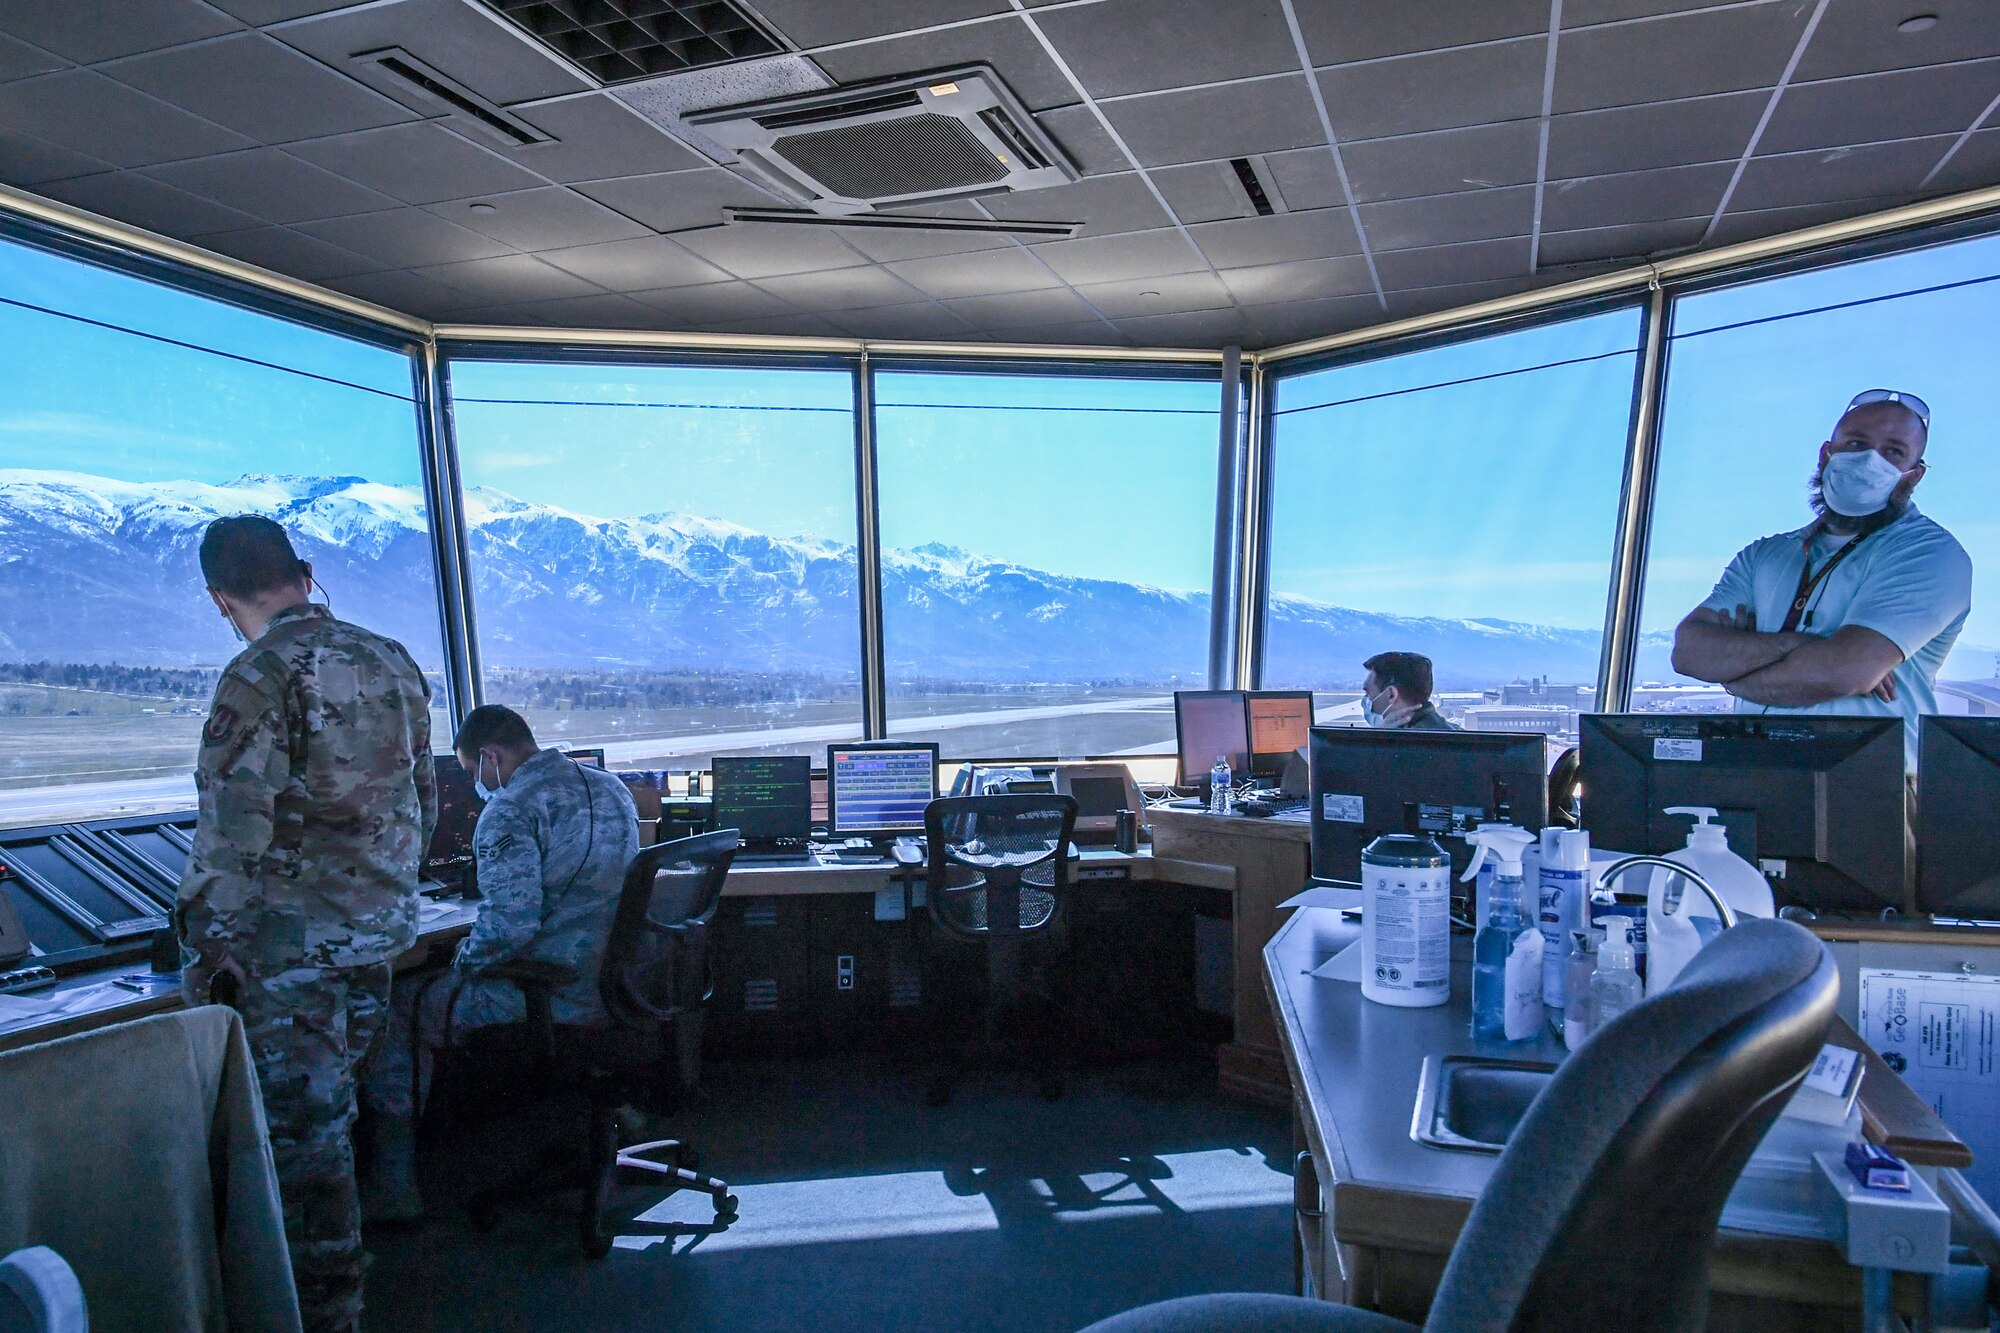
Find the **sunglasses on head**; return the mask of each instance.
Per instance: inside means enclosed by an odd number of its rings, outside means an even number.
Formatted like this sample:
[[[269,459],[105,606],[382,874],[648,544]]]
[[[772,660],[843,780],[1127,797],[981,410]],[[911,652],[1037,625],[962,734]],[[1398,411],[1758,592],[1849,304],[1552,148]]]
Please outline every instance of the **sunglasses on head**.
[[[1850,401],[1845,410],[1850,411],[1863,406],[1886,402],[1904,406],[1916,414],[1927,432],[1931,421],[1931,410],[1923,399],[1913,394],[1887,389],[1871,389],[1858,394]]]

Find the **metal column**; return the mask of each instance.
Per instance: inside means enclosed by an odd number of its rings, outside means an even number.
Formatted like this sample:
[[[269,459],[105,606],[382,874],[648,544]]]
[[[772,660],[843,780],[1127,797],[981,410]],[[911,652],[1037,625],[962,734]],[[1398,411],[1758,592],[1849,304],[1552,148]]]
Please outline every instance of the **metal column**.
[[[466,540],[456,441],[449,406],[449,386],[435,341],[426,339],[421,345],[416,377],[417,411],[424,490],[429,514],[451,713],[455,727],[483,699],[483,684]]]
[[[1623,711],[1628,705],[1640,634],[1639,621],[1656,481],[1672,304],[1668,294],[1657,283],[1650,289],[1642,320],[1640,355],[1635,375],[1633,407],[1605,620],[1606,630],[1598,680],[1598,711]]]
[[[873,372],[865,348],[854,370],[857,531],[856,566],[860,636],[863,737],[879,740],[887,735],[886,688],[881,589],[881,564]]]
[[[1243,455],[1239,434],[1241,363],[1240,348],[1231,346],[1224,349],[1221,371],[1217,476],[1212,557],[1210,628],[1205,683],[1208,689],[1235,688],[1237,655],[1235,641],[1241,514]]]

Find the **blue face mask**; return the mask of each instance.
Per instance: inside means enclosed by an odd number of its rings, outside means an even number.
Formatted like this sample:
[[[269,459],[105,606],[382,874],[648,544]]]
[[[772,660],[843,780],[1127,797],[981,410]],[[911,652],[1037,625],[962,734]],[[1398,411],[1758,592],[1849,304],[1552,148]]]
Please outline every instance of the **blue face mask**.
[[[474,776],[474,791],[482,803],[491,801],[498,795],[498,786],[490,786],[483,780],[486,769],[487,757],[483,752],[479,757]],[[496,784],[500,783],[497,762],[494,766]]]
[[[1364,695],[1361,700],[1362,715],[1367,726],[1374,728],[1380,728],[1387,725],[1387,717],[1375,708],[1374,701],[1395,687],[1388,687],[1373,696]]]

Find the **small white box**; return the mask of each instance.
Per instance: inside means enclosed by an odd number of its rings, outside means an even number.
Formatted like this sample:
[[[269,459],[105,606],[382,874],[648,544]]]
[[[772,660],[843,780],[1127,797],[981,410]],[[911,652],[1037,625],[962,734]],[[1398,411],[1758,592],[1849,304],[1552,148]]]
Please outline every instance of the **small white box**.
[[[1824,1150],[1813,1153],[1824,1179],[1840,1201],[1845,1217],[1844,1250],[1847,1261],[1858,1267],[1942,1274],[1949,1268],[1950,1211],[1914,1169],[1909,1173],[1909,1192],[1864,1189],[1849,1171],[1842,1152]]]

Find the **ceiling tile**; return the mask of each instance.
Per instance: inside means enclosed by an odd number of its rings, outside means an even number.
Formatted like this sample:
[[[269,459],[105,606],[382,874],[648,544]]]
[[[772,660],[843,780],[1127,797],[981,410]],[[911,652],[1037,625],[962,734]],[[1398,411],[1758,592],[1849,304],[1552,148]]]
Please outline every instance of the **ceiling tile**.
[[[1105,282],[1164,274],[1193,272],[1207,267],[1206,259],[1179,229],[1167,228],[1148,232],[1044,243],[1033,246],[1035,253],[1067,283]]]
[[[1948,135],[1912,140],[1753,158],[1747,165],[1729,202],[1732,211],[1748,211],[1856,199],[1913,194],[1957,139]]]
[[[1589,110],[1776,86],[1812,13],[1808,5],[1766,4],[1693,11],[1648,21],[1566,31],[1559,41],[1554,107],[1557,112]]]
[[[1093,318],[1093,311],[1080,297],[1066,287],[947,299],[944,305],[977,327],[995,330],[1017,328],[1031,324],[1054,324],[1080,322]]]
[[[462,138],[439,121],[399,125],[286,145],[286,153],[407,203],[424,204],[533,187],[541,183],[539,178],[496,153]]]
[[[504,106],[589,90],[591,85],[580,72],[537,43],[524,30],[468,0],[387,0],[284,23],[269,29],[274,36],[339,70],[347,67],[353,55],[398,46],[482,96]],[[614,169],[596,175],[624,174]]]
[[[1124,172],[1132,169],[1132,164],[1088,106],[1077,104],[1039,113],[1034,117],[1042,127],[1067,154],[1084,175]]]
[[[596,294],[594,284],[526,255],[504,255],[496,257],[413,269],[419,276],[427,277],[466,293],[474,304],[497,304],[549,300],[561,297]]]
[[[1307,211],[1315,209],[1347,206],[1347,196],[1342,184],[1334,153],[1325,147],[1315,147],[1259,156],[1252,164],[1261,163],[1268,192],[1275,192],[1273,204],[1289,211]],[[1241,189],[1231,170],[1231,182]]]
[[[1491,190],[1462,192],[1430,198],[1391,201],[1360,206],[1361,226],[1375,252],[1443,245],[1474,240],[1529,235],[1533,230],[1535,197],[1533,186],[1516,186]]]
[[[1374,284],[1365,257],[1355,256],[1224,269],[1220,276],[1237,299],[1247,305],[1273,305],[1289,300],[1305,301],[1373,292]]]
[[[753,318],[793,311],[789,303],[748,283],[741,281],[626,293],[643,304],[661,312],[667,329],[688,328],[715,321]]]
[[[963,231],[904,230],[862,227],[842,227],[839,232],[853,247],[871,259],[880,262],[925,258],[984,250],[1012,249],[1015,243],[1006,235]]]
[[[1169,225],[1172,221],[1138,173],[1093,177],[1070,184],[1022,193],[992,196],[981,201],[994,217],[1010,220],[1044,220],[1082,223],[1081,237],[1145,230]]]
[[[1144,167],[1270,152],[1324,143],[1324,135],[1302,74],[1243,83],[1162,93],[1117,101],[1103,107],[1107,116]]]
[[[1347,296],[1291,302],[1247,308],[1245,313],[1251,325],[1251,344],[1261,349],[1285,345],[1382,323],[1388,317],[1379,299],[1371,292],[1365,295]]]
[[[1335,132],[1345,142],[1540,116],[1546,60],[1547,39],[1538,37],[1323,69],[1317,72]]]
[[[583,182],[573,187],[581,193],[656,230],[666,232],[721,225],[724,207],[791,206],[718,166],[692,170]]]
[[[0,125],[55,145],[98,158],[120,167],[138,166],[249,147],[251,140],[204,122],[88,70],[70,70],[0,85]]]
[[[94,158],[46,143],[28,136],[14,133],[0,125],[0,182],[19,187],[35,186],[51,181],[100,173],[110,170],[110,165]]]
[[[1717,221],[1706,242],[1711,247],[1728,245],[1836,222],[1889,208],[1906,201],[1895,196],[1876,200],[1860,200],[1753,211],[1732,212]]]
[[[1343,145],[1342,158],[1358,202],[1424,196],[1534,182],[1536,174],[1541,132],[1537,122],[1510,123]]]
[[[269,222],[288,223],[382,210],[396,204],[393,199],[291,157],[275,147],[253,149],[148,168],[147,174],[166,183],[204,196]]]
[[[1551,181],[1544,191],[1543,224],[1545,231],[1572,230],[1712,215],[1736,169],[1731,162],[1709,164]]]
[[[801,49],[891,35],[904,30],[1011,12],[1007,0],[872,0],[859,4],[836,4],[821,0],[757,0],[756,11],[779,33]]]
[[[1087,321],[1059,324],[1034,324],[1018,327],[992,330],[990,341],[1002,348],[1010,346],[1098,346],[1131,347],[1137,344],[1115,326],[1098,321]]]
[[[94,62],[184,43],[239,30],[240,23],[198,0],[91,0],[87,3],[70,3],[65,0],[0,0],[0,30],[76,62]]]
[[[759,280],[757,285],[799,307],[816,311],[842,310],[915,302],[924,295],[885,269],[873,265],[824,271],[775,276]]]
[[[2000,185],[2000,128],[1989,128],[1969,136],[1960,148],[1944,165],[1926,188],[1927,192],[1957,192]]]
[[[380,264],[327,243],[283,227],[267,226],[203,237],[200,245],[218,253],[314,284],[380,269]]]
[[[1759,151],[1773,153],[1962,132],[1972,126],[2000,91],[2000,58],[1918,70],[1910,70],[1791,86],[1784,92],[1759,144]]]
[[[302,223],[297,229],[396,268],[443,264],[506,254],[506,246],[455,225],[419,209],[401,209]]]
[[[1232,294],[1213,273],[1203,271],[1077,285],[1075,291],[1102,313],[1116,320],[1162,313],[1217,309],[1233,305]]]
[[[442,284],[409,271],[396,269],[329,280],[324,285],[387,308],[421,318],[436,318],[460,306],[464,295]]]
[[[666,237],[650,237],[574,248],[542,251],[537,257],[612,291],[636,291],[726,281],[729,275],[693,255]]]
[[[1649,18],[1664,13],[1683,12],[1726,5],[1741,4],[1746,0],[1566,0],[1563,11],[1564,30],[1617,21]],[[1793,0],[1761,0],[1762,3],[1785,4]]]
[[[411,110],[259,33],[244,33],[224,39],[153,53],[104,68],[106,74],[194,114],[268,145],[416,120]]]
[[[1525,237],[1476,242],[1423,249],[1406,250],[1376,255],[1376,263],[1385,291],[1396,292],[1443,285],[1479,282],[1528,274],[1531,242]]]
[[[1097,4],[1036,15],[1036,20],[1092,97],[1099,98],[1296,70],[1300,61],[1279,0],[1234,0],[1220,8],[1210,0],[1104,0]]]
[[[1293,0],[1313,63],[1321,66],[1547,32],[1550,14],[1549,0],[1482,0],[1469,4],[1461,0],[1397,0],[1393,3],[1358,3],[1354,0]]]
[[[826,316],[851,336],[879,340],[957,340],[972,332],[971,326],[950,311],[933,302],[920,302],[860,310],[836,312]]]
[[[889,263],[886,267],[932,297],[962,297],[1056,287],[1060,280],[1030,252],[1017,246],[1007,249]]]
[[[52,54],[38,49],[28,44],[0,34],[0,83],[66,68],[69,62]]]
[[[1833,4],[1823,17],[1795,76],[1800,82],[2000,55],[2000,7],[1987,0],[1925,0],[1908,6],[1862,3]],[[1908,34],[1897,31],[1898,23],[1918,12],[1934,14],[1940,21],[1928,30]]]
[[[525,145],[509,154],[518,163],[555,181],[567,183],[686,170],[708,165],[708,160],[678,142],[655,124],[609,95],[597,94],[514,109],[516,115],[556,137],[557,142]]]
[[[1250,326],[1242,312],[1234,309],[1212,309],[1126,317],[1117,321],[1119,330],[1141,347],[1214,349],[1232,345],[1241,346],[1248,341]]]
[[[427,205],[428,211],[500,241],[516,250],[532,252],[650,236],[649,229],[571,190],[553,186]]]
[[[1691,218],[1576,230],[1544,232],[1538,249],[1538,271],[1545,273],[1564,266],[1615,260],[1633,264],[1671,252],[1688,250],[1700,244],[1708,225],[1708,215]]]
[[[1514,295],[1534,288],[1546,280],[1523,276],[1519,277],[1457,283],[1390,293],[1388,297],[1390,317],[1399,319],[1457,309],[1481,302]]]
[[[844,85],[905,76],[955,66],[988,63],[1028,109],[1035,111],[1075,103],[1079,94],[1021,20],[1006,19],[814,53],[813,60],[832,78]]]
[[[598,294],[468,309],[454,317],[459,321],[486,324],[595,329],[600,328],[640,329],[652,330],[661,327],[658,312],[622,296]]]
[[[808,226],[745,223],[677,233],[675,239],[700,257],[739,277],[754,278],[856,266],[869,262],[833,232]]]
[[[304,17],[337,9],[351,7],[355,0],[209,0],[217,7],[248,23],[260,26]]]
[[[132,172],[119,172],[43,184],[38,191],[79,208],[168,236],[184,238],[254,227],[259,219]]]
[[[1224,162],[1192,164],[1158,169],[1148,173],[1182,224],[1189,224],[1253,216],[1254,211],[1247,194],[1232,168]]]
[[[1637,107],[1555,116],[1550,125],[1548,177],[1569,178],[1735,159],[1743,152],[1769,98],[1764,92],[1748,92]]]
[[[840,337],[845,336],[838,327],[824,317],[803,313],[792,313],[744,320],[711,322],[707,331],[768,336],[797,337]]]
[[[1188,229],[1203,252],[1217,268],[1237,268],[1270,263],[1358,254],[1361,246],[1350,213],[1345,209],[1325,209],[1197,225]]]

